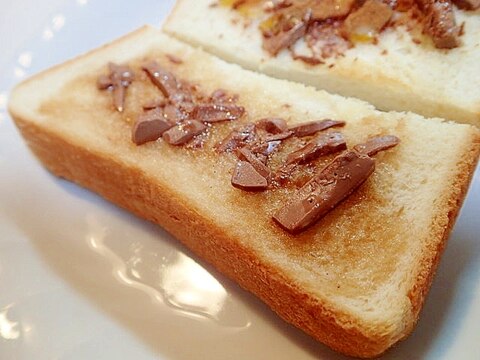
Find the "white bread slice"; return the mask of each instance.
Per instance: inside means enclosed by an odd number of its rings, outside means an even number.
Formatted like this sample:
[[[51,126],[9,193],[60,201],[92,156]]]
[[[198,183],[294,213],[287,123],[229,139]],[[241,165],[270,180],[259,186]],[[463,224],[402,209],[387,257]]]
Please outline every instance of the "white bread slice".
[[[97,192],[114,203],[162,226],[197,254],[259,297],[284,319],[336,350],[353,356],[370,357],[380,354],[413,330],[449,233],[453,225],[477,162],[480,149],[480,133],[474,127],[435,120],[426,121],[418,115],[403,113],[381,113],[362,101],[344,98],[298,84],[271,78],[242,69],[175,40],[150,27],[144,27],[112,43],[40,74],[17,86],[10,96],[9,111],[32,151],[51,172]],[[271,215],[287,197],[283,192],[246,193],[231,186],[230,179],[235,162],[233,155],[217,155],[209,143],[202,151],[170,146],[161,140],[137,146],[130,141],[132,121],[141,111],[141,105],[160,93],[138,68],[145,59],[155,59],[179,78],[199,84],[206,93],[222,88],[239,95],[239,104],[245,107],[250,121],[269,116],[283,116],[291,124],[324,117],[347,120],[343,131],[350,147],[377,133],[396,134],[403,141],[395,149],[377,155],[377,169],[364,185],[313,227],[297,236],[290,235],[273,223]],[[97,76],[105,73],[109,61],[129,64],[139,76],[128,89],[125,114],[112,111],[111,95],[96,89]],[[218,141],[235,123],[216,125],[210,142]],[[171,54],[183,60],[182,64],[171,63],[164,54]]]
[[[326,64],[313,66],[292,58],[287,50],[282,51],[277,57],[272,57],[262,49],[262,39],[256,19],[247,19],[250,25],[245,26],[245,18],[237,12],[223,6],[211,7],[212,0],[177,0],[175,7],[163,25],[164,31],[193,45],[198,46],[230,62],[236,63],[247,69],[255,70],[275,77],[296,81],[345,96],[351,96],[366,100],[381,110],[412,111],[428,117],[439,117],[480,126],[480,67],[478,62],[480,58],[480,11],[456,11],[457,24],[465,23],[465,33],[461,38],[463,44],[457,48],[449,50],[441,50],[427,44],[418,45],[413,42],[409,32],[399,29],[388,29],[380,35],[378,45],[366,44],[359,44],[346,52],[344,57],[329,60]]]

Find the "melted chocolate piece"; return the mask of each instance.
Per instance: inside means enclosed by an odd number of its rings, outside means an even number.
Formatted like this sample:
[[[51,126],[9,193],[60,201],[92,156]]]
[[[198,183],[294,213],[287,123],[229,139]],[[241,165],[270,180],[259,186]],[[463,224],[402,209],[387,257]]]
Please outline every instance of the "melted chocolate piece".
[[[393,15],[393,11],[391,7],[379,0],[367,0],[360,8],[353,12],[346,18],[342,29],[346,36],[350,38],[357,35],[363,35],[370,36],[379,32],[388,22]]]
[[[288,130],[288,126],[285,120],[280,118],[267,118],[257,121],[256,124],[257,128],[265,131],[272,134],[284,133]]]
[[[194,120],[187,120],[182,123],[176,126],[171,128],[163,133],[163,139],[167,142],[172,145],[182,145],[186,143],[196,136],[203,132],[207,127],[202,123],[198,121]]]
[[[253,141],[256,135],[256,128],[254,124],[248,124],[240,129],[234,130],[215,147],[218,152],[230,152],[238,148],[242,147],[251,141]]]
[[[469,10],[475,10],[480,8],[480,0],[454,0],[455,3],[459,8]]]
[[[264,137],[264,141],[267,142],[279,141],[284,140],[292,136],[294,132],[290,131],[286,131],[286,132],[274,134],[270,134]]]
[[[151,110],[156,108],[160,108],[166,106],[167,103],[165,99],[154,99],[156,100],[152,100],[143,105],[143,109],[146,110]]]
[[[333,18],[346,17],[344,16],[348,15],[354,4],[357,0],[323,0],[321,1],[310,1],[310,4],[312,12],[312,20],[317,21],[321,21]]]
[[[115,64],[110,62],[108,65],[109,69],[109,75],[105,76],[105,75],[100,76],[97,81],[97,87],[99,90],[103,90],[110,89],[113,93],[113,102],[115,109],[119,112],[123,112],[126,92],[126,88],[132,83],[135,77],[133,72],[128,66],[120,65]]]
[[[365,143],[354,146],[354,150],[358,151],[360,153],[364,154],[368,156],[375,156],[378,152],[386,150],[391,148],[399,144],[401,140],[397,137],[392,135],[387,135],[385,136],[380,136],[374,137],[370,139]]]
[[[174,123],[167,120],[164,116],[163,112],[158,108],[146,112],[139,116],[132,130],[132,140],[135,144],[139,145],[143,144],[147,142],[154,141],[161,137],[163,133],[174,126]]]
[[[436,47],[448,49],[456,47],[460,45],[459,34],[460,36],[460,28],[456,24],[455,15],[453,11],[453,6],[450,0],[416,0],[426,17],[426,21],[424,23],[424,32],[430,35]]]
[[[192,113],[193,118],[199,121],[210,123],[224,121],[231,121],[239,119],[243,115],[245,111],[243,107],[235,105],[227,104],[203,104],[195,106],[195,107]]]
[[[280,51],[293,45],[298,40],[304,36],[306,32],[308,24],[311,18],[311,8],[302,9],[297,7],[295,7],[285,9],[266,20],[266,23],[272,23],[273,25],[272,29],[263,30],[264,39],[263,44],[264,49],[273,56],[276,56]]]
[[[249,191],[259,191],[264,190],[268,187],[268,183],[265,177],[259,174],[255,169],[249,162],[243,161],[239,161],[236,167],[232,176],[231,183],[234,187],[244,190]]]
[[[250,163],[260,175],[267,179],[270,177],[271,173],[270,169],[253,153],[248,149],[246,148],[242,148],[238,150],[237,151],[237,156],[238,156],[240,160],[244,160]]]
[[[345,140],[342,134],[338,132],[333,132],[329,133],[323,133],[316,136],[304,146],[288,155],[287,160],[287,164],[295,164],[293,163],[303,164],[311,161],[321,156],[322,156],[344,150],[347,148]]]
[[[303,137],[312,135],[320,131],[322,131],[332,127],[341,127],[345,125],[345,121],[339,121],[335,120],[325,119],[326,120],[313,121],[299,124],[295,126],[289,128],[290,132],[291,130],[295,136],[299,137]]]
[[[167,98],[172,96],[178,92],[178,84],[176,79],[174,75],[164,69],[157,63],[157,62],[153,61],[143,65],[142,68],[147,74],[155,86],[157,86],[163,94]]]
[[[182,111],[179,107],[169,104],[164,107],[163,111],[165,118],[174,123],[178,123],[184,120],[188,117],[188,113],[184,111]]]
[[[301,188],[285,206],[280,209],[274,214],[273,219],[283,228],[292,233],[297,233],[312,225],[334,208],[343,200],[362,184],[370,175],[374,171],[375,163],[374,159],[354,151],[347,151],[336,158]]]

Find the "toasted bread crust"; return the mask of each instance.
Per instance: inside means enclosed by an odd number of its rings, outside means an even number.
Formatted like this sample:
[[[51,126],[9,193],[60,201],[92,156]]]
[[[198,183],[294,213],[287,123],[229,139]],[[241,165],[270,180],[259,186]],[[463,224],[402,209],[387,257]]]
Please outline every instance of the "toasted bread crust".
[[[458,161],[451,177],[452,181],[448,192],[443,193],[437,215],[433,219],[428,237],[428,244],[421,261],[414,271],[417,275],[409,294],[411,306],[402,322],[403,328],[399,331],[386,331],[382,328],[368,326],[359,319],[354,318],[329,302],[314,296],[300,286],[284,272],[264,261],[251,249],[245,246],[226,229],[194,207],[170,184],[164,183],[155,177],[119,160],[112,154],[107,154],[88,149],[79,142],[68,140],[60,132],[43,125],[20,109],[21,104],[11,103],[10,112],[27,143],[38,158],[53,174],[75,182],[100,194],[107,199],[141,217],[160,225],[176,237],[200,257],[211,263],[219,270],[259,297],[283,318],[332,348],[347,355],[362,357],[373,357],[382,353],[399,340],[410,333],[417,319],[445,244],[461,205],[480,152],[480,136],[477,130],[472,129],[469,141],[465,140],[465,146],[457,157]],[[34,77],[26,82],[35,82],[79,60],[78,58]],[[143,28],[113,43],[119,43],[142,33]],[[93,57],[99,50],[89,54]]]

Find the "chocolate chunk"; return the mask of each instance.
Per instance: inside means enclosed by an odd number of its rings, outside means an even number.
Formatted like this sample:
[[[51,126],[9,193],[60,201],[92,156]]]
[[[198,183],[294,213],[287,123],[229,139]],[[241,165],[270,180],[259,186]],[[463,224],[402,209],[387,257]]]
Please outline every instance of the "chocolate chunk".
[[[354,146],[354,150],[359,152],[368,156],[375,156],[378,152],[386,150],[395,146],[400,143],[400,139],[398,137],[391,135],[387,135],[385,136],[380,136],[374,137],[370,139],[365,143]]]
[[[234,130],[215,147],[218,152],[229,152],[243,146],[254,139],[256,135],[256,129],[254,124],[248,124],[243,127],[239,129]]]
[[[169,104],[164,107],[163,111],[165,118],[174,123],[178,123],[184,120],[188,117],[188,113],[184,111],[182,111],[179,107]]]
[[[237,188],[248,191],[258,191],[265,190],[268,185],[266,178],[259,174],[255,169],[249,162],[243,161],[239,161],[234,171],[231,181],[232,185]]]
[[[165,99],[154,99],[156,100],[152,100],[143,105],[143,109],[146,110],[150,110],[166,106],[167,103]]]
[[[475,10],[479,8],[480,8],[480,0],[454,0],[455,3],[459,8],[467,10]]]
[[[291,130],[295,136],[299,137],[303,137],[307,136],[312,135],[320,131],[322,131],[332,127],[337,127],[337,126],[341,127],[345,125],[345,121],[340,121],[325,119],[326,120],[313,121],[305,123],[300,124],[289,128],[290,132]]]
[[[110,89],[113,93],[113,103],[116,110],[123,113],[126,92],[126,88],[132,83],[135,77],[133,72],[128,66],[113,64],[115,63],[108,63],[109,71],[109,75],[103,75],[98,78],[97,83],[97,89],[102,90]]]
[[[163,139],[167,142],[173,145],[182,145],[186,143],[196,136],[203,132],[207,127],[202,123],[198,121],[194,120],[187,120],[176,126],[171,128],[163,133]]]
[[[257,121],[256,124],[257,128],[265,131],[272,134],[284,133],[288,130],[288,126],[285,120],[280,118],[267,118]]]
[[[299,7],[294,7],[285,9],[269,18],[260,25],[264,37],[263,48],[273,56],[276,56],[280,51],[293,45],[298,40],[304,36],[306,32],[308,24],[311,18],[311,9],[309,8],[303,9]]]
[[[374,35],[380,31],[389,21],[393,14],[393,10],[386,4],[379,0],[367,0],[359,9],[349,14],[344,23],[342,30],[347,38],[353,38],[356,36],[369,36]]]
[[[344,150],[347,148],[345,140],[342,134],[338,132],[333,132],[329,133],[323,133],[316,136],[304,146],[288,155],[287,160],[287,164],[291,164],[295,163],[302,164],[313,160],[321,156],[322,156]]]
[[[286,139],[293,135],[293,132],[291,131],[285,131],[285,132],[274,134],[270,134],[266,136],[265,135],[264,141],[269,142],[285,140]]]
[[[163,133],[172,127],[174,123],[168,121],[164,116],[162,110],[157,108],[146,112],[139,116],[132,130],[132,140],[135,144],[140,145],[150,141],[154,141],[161,137]]]
[[[195,106],[191,117],[199,121],[211,123],[214,122],[227,121],[231,121],[239,119],[243,115],[245,111],[243,107],[235,105],[223,104],[203,104]]]
[[[250,150],[258,156],[259,155],[267,156],[267,157],[273,153],[278,149],[281,144],[282,140],[274,140],[270,141],[260,141],[249,145]]]
[[[173,95],[178,92],[178,84],[176,79],[174,75],[164,69],[157,63],[157,62],[153,61],[143,65],[142,68],[147,74],[155,86],[157,86],[163,94],[167,98]]]
[[[453,11],[453,6],[450,0],[417,0],[426,18],[424,24],[424,32],[430,35],[436,47],[449,49],[459,46],[460,42],[459,38],[460,28],[456,24],[455,15]]]
[[[354,4],[357,0],[323,0],[321,1],[310,1],[310,4],[312,12],[312,20],[317,21],[321,21],[333,18],[346,17],[344,16],[348,15]]]
[[[238,150],[237,149],[237,154],[240,160],[244,160],[250,163],[260,175],[267,179],[268,179],[271,173],[270,169],[253,153],[248,149],[244,147]]]
[[[312,225],[334,208],[338,204],[347,197],[364,182],[374,170],[375,166],[375,160],[365,155],[360,154],[355,151],[348,151],[338,156],[299,190],[288,203],[274,214],[273,219],[283,228],[292,233],[297,233]]]

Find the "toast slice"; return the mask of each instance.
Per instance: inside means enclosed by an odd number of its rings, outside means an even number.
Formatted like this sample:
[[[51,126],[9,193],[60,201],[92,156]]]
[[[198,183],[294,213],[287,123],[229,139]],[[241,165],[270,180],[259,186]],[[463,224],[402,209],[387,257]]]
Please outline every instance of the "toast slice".
[[[52,173],[95,191],[114,203],[162,226],[198,255],[264,301],[281,317],[337,351],[358,357],[372,357],[380,354],[410,333],[416,323],[441,255],[463,200],[476,165],[480,148],[480,133],[475,127],[432,119],[428,122],[418,115],[407,113],[381,113],[365,102],[339,96],[241,69],[169,37],[148,25],[103,47],[39,74],[17,86],[10,96],[9,111],[31,150]],[[291,196],[295,189],[285,188],[257,193],[246,192],[231,186],[230,179],[237,160],[233,153],[219,154],[214,147],[231,129],[245,122],[270,117],[282,117],[292,125],[319,118],[343,119],[347,122],[342,130],[349,148],[374,135],[389,133],[400,137],[401,144],[376,156],[376,170],[362,186],[307,231],[292,235],[273,222],[272,213]],[[237,104],[247,111],[240,120],[219,123],[212,127],[203,147],[173,146],[161,139],[138,146],[131,141],[132,128],[144,104],[163,95],[140,66],[153,60],[175,75],[209,94],[219,88],[238,96]],[[97,79],[108,71],[108,62],[127,65],[135,72],[135,79],[128,88],[122,114],[113,107],[111,93],[97,89]]]
[[[266,13],[252,11],[253,15],[245,15],[245,11],[236,11],[227,6],[212,6],[212,0],[177,0],[175,7],[163,26],[164,31],[195,46],[200,47],[230,62],[236,63],[247,69],[258,71],[275,77],[299,82],[345,96],[360,98],[369,102],[381,110],[410,111],[429,117],[437,117],[480,126],[480,78],[478,63],[480,56],[480,10],[472,11],[455,10],[456,22],[463,25],[464,30],[459,47],[452,49],[436,49],[431,42],[415,43],[418,39],[403,27],[389,28],[378,36],[378,44],[359,43],[345,52],[343,56],[326,58],[324,64],[311,65],[300,60],[294,60],[288,50],[284,49],[275,58],[262,48],[262,37],[259,27],[260,19],[265,19]],[[302,49],[301,40],[295,46]],[[218,1],[222,4],[234,2]],[[250,1],[260,6],[258,1]]]

